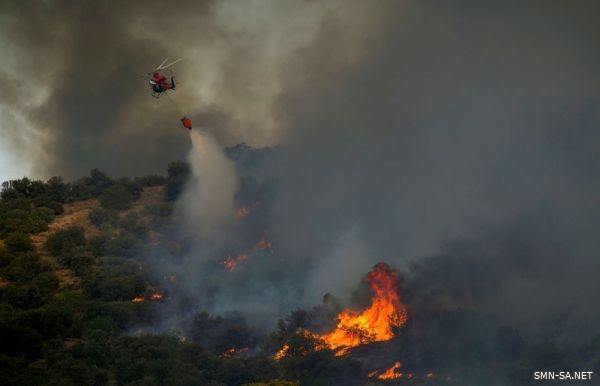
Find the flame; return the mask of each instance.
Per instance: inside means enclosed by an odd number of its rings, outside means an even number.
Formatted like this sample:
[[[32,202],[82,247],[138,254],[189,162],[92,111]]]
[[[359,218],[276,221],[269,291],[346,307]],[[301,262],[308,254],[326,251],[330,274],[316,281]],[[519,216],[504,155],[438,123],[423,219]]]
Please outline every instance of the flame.
[[[241,254],[235,257],[228,256],[223,262],[223,264],[228,271],[233,271],[237,266],[241,262],[245,260],[252,254],[258,250],[268,250],[270,254],[273,252],[272,247],[273,249],[272,243],[264,235],[253,247],[249,252]]]
[[[249,348],[248,347],[244,347],[239,349],[234,348],[230,348],[224,351],[220,356],[223,358],[229,358],[249,350]]]
[[[378,371],[377,370],[372,372],[368,374],[368,377],[372,378],[376,376],[377,379],[386,380],[391,380],[401,378],[403,375],[403,373],[398,371],[402,367],[401,363],[398,361],[394,363],[394,365],[382,373],[378,375],[377,376]]]
[[[241,254],[233,258],[229,255],[223,262],[223,263],[225,267],[228,271],[233,271],[239,263],[245,260],[248,256],[245,254]]]
[[[287,356],[289,352],[290,348],[290,346],[286,344],[274,355],[274,359],[277,361],[278,361]]]
[[[385,341],[394,337],[392,327],[400,327],[406,323],[407,319],[406,307],[400,303],[398,292],[398,281],[397,274],[386,263],[378,263],[367,275],[367,279],[374,294],[370,307],[360,312],[348,309],[341,312],[338,317],[339,322],[334,330],[324,335],[316,335],[317,338],[322,339],[329,348],[335,350],[338,356],[345,355],[350,348],[376,341]]]
[[[314,347],[317,351],[327,348],[334,350],[336,356],[342,356],[347,354],[351,348],[377,341],[385,341],[394,338],[393,328],[403,326],[407,320],[407,314],[406,307],[400,302],[398,290],[398,280],[397,273],[384,263],[378,263],[366,276],[373,293],[370,307],[360,312],[349,309],[343,310],[338,316],[338,323],[333,331],[322,335],[313,333],[307,330],[299,331],[299,333],[322,342]],[[288,355],[290,349],[287,344],[275,354],[275,359],[278,360]]]
[[[150,295],[148,299],[154,301],[162,300],[164,296],[163,294],[159,293],[154,293]],[[143,302],[147,300],[146,297],[142,296],[137,296],[131,300],[131,302],[136,303],[138,303]]]
[[[271,242],[266,238],[266,235],[265,235],[256,243],[255,248],[255,249],[260,250],[267,250],[270,252],[272,252],[273,246]]]

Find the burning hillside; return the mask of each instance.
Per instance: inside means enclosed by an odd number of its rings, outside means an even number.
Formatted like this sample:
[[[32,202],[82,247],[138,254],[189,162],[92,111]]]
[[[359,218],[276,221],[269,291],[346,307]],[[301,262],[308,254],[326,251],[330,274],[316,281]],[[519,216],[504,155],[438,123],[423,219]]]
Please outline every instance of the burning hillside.
[[[365,276],[374,294],[372,300],[371,306],[365,310],[359,312],[349,309],[342,311],[339,316],[339,322],[334,330],[326,334],[316,336],[325,342],[328,348],[335,350],[337,355],[345,355],[350,348],[376,341],[385,341],[394,337],[393,328],[400,327],[406,323],[407,319],[406,307],[400,303],[398,291],[398,282],[397,273],[384,263],[379,263]]]
[[[407,322],[407,314],[406,307],[400,302],[397,273],[386,264],[380,262],[365,276],[373,293],[371,304],[367,309],[360,311],[345,309],[337,317],[338,322],[334,330],[324,334],[317,334],[306,331],[301,331],[305,336],[310,337],[322,342],[317,348],[322,349],[327,348],[335,351],[337,356],[346,355],[351,348],[379,341],[391,340],[394,336],[394,328],[402,327]],[[285,346],[275,355],[276,360],[284,357],[290,346]]]

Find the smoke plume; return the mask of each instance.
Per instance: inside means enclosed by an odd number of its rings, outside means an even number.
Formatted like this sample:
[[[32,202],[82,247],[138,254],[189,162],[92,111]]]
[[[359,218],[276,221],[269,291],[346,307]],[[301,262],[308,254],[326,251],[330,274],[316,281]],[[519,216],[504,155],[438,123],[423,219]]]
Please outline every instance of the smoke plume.
[[[184,226],[187,233],[194,234],[201,239],[212,239],[226,232],[235,220],[234,195],[238,186],[234,163],[225,156],[222,149],[215,141],[209,133],[193,130],[189,132],[192,145],[188,158],[192,174],[184,193],[178,202],[179,216],[186,219]]]

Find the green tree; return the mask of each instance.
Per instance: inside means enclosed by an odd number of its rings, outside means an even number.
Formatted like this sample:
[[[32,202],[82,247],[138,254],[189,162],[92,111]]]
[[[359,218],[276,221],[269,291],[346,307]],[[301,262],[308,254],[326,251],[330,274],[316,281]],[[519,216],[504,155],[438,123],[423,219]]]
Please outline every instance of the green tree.
[[[168,176],[165,188],[165,196],[167,201],[175,201],[183,191],[184,188],[191,174],[190,167],[188,163],[181,161],[176,161],[169,164],[168,169]]]
[[[86,246],[87,241],[83,227],[74,226],[67,228],[58,231],[49,236],[44,245],[46,251],[53,256],[59,256],[77,247]]]
[[[130,208],[131,205],[134,199],[133,195],[126,187],[121,184],[116,184],[106,189],[100,196],[100,205],[104,208],[115,210],[124,210]]]

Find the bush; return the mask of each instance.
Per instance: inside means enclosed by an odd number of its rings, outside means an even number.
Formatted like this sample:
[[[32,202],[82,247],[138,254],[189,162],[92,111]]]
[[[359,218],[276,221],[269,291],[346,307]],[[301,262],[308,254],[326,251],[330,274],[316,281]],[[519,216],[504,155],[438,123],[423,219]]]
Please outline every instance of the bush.
[[[38,255],[32,252],[27,252],[14,256],[10,263],[3,271],[4,277],[12,282],[19,283],[28,283],[35,279],[41,273],[49,271],[49,267],[40,259]]]
[[[0,194],[0,198],[4,201],[12,200],[12,199],[25,197],[26,198],[32,198],[45,193],[46,188],[42,181],[33,181],[26,178],[18,180],[13,180],[7,181],[2,183],[2,191]]]
[[[83,284],[84,288],[92,297],[108,301],[128,301],[137,296],[145,290],[146,286],[146,282],[144,276],[140,272],[136,263],[121,259],[117,259],[103,258],[101,266],[96,267],[94,271],[85,277]]]
[[[91,251],[84,247],[80,246],[62,252],[58,260],[60,264],[69,268],[73,270],[77,275],[81,275],[87,272],[91,267],[94,263],[94,256]]]
[[[146,224],[142,221],[137,213],[130,213],[120,220],[120,227],[127,232],[138,237],[143,237],[147,235],[149,229]]]
[[[154,227],[160,227],[166,224],[173,211],[173,203],[160,203],[160,204],[149,206],[144,207],[144,213],[151,216],[152,218],[151,222]]]
[[[47,252],[53,256],[59,256],[64,253],[66,253],[78,246],[85,246],[87,242],[83,228],[76,226],[57,231],[46,240],[44,247]]]
[[[54,176],[49,179],[46,183],[46,195],[53,201],[59,203],[63,203],[67,201],[69,193],[69,186],[65,183],[64,183],[62,177]]]
[[[94,226],[100,227],[106,224],[113,226],[117,225],[118,219],[118,215],[114,210],[102,208],[94,208],[88,215],[90,221]]]
[[[107,244],[110,239],[110,236],[104,233],[97,236],[91,238],[89,242],[90,249],[94,256],[102,256],[106,254],[106,248]]]
[[[9,253],[14,253],[34,251],[34,247],[32,242],[28,234],[18,232],[14,232],[8,234],[4,240],[5,245]]]
[[[37,197],[32,201],[35,207],[42,207],[49,208],[53,215],[58,215],[63,213],[64,209],[61,203],[54,200],[48,195],[43,195],[38,197]],[[49,221],[53,220],[51,218]]]
[[[130,208],[131,205],[134,199],[133,195],[126,187],[121,184],[117,184],[112,186],[108,188],[101,194],[100,199],[100,203],[103,208],[111,209],[116,210],[124,210]]]
[[[114,238],[107,240],[104,246],[104,253],[109,255],[127,257],[134,257],[137,253],[140,243],[138,239],[134,236],[130,234],[122,234]]]
[[[138,177],[134,179],[134,182],[140,185],[145,187],[160,186],[165,185],[167,179],[165,176],[157,175],[147,175],[149,176],[142,177]]]
[[[165,197],[167,201],[175,201],[183,191],[188,180],[191,174],[190,167],[188,163],[181,161],[177,161],[171,163],[168,167],[168,176],[165,188]]]
[[[107,174],[97,169],[92,169],[90,172],[90,177],[84,178],[84,184],[88,187],[89,191],[92,196],[97,197],[103,193],[106,190],[113,185],[113,181],[111,181]]]
[[[4,212],[4,214],[0,220],[0,231],[4,233],[9,232],[36,233],[46,230],[48,225],[54,217],[53,211],[48,208],[22,209],[11,209]]]

